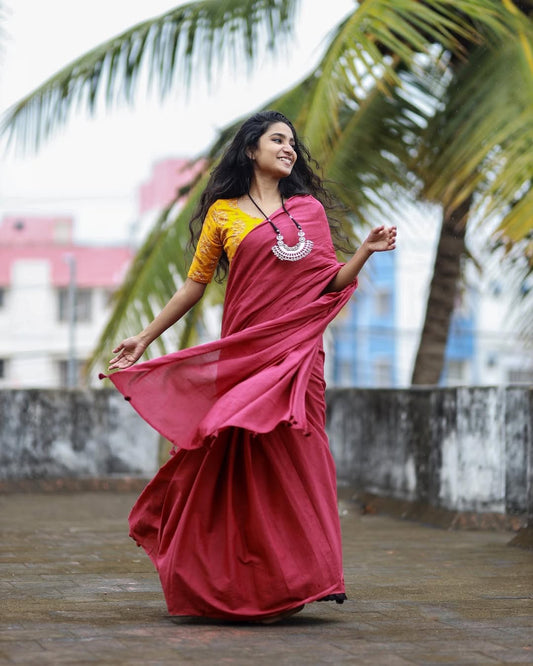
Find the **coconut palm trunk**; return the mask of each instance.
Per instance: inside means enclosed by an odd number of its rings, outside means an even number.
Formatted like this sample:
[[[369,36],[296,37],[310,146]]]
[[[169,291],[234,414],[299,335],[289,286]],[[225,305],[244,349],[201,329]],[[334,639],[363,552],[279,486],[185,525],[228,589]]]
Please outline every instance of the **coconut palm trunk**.
[[[412,384],[421,385],[433,385],[439,383],[444,365],[445,352],[449,328],[461,275],[461,267],[466,249],[465,241],[466,225],[471,205],[472,198],[468,197],[458,207],[443,210],[443,217],[427,304],[425,319],[412,375]]]

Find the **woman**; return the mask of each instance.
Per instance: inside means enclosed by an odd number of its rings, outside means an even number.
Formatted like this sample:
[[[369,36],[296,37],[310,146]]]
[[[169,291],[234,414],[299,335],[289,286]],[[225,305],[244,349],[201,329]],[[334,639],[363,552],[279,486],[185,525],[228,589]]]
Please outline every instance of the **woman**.
[[[175,445],[175,452],[142,493],[130,515],[131,536],[147,551],[159,573],[170,615],[271,622],[297,612],[312,600],[345,600],[334,466],[325,432],[325,416],[322,335],[326,326],[349,299],[363,265],[373,252],[394,249],[396,228],[376,227],[346,264],[337,261],[326,214],[319,199],[325,200],[326,192],[309,165],[309,156],[288,119],[278,112],[258,112],[243,124],[210,178],[190,227],[195,239],[195,223],[201,223],[201,231],[187,280],[155,319],[142,332],[119,343],[110,362],[111,380],[144,418]],[[217,269],[221,273],[230,265],[220,340],[132,366],[153,340],[181,318],[201,297]]]

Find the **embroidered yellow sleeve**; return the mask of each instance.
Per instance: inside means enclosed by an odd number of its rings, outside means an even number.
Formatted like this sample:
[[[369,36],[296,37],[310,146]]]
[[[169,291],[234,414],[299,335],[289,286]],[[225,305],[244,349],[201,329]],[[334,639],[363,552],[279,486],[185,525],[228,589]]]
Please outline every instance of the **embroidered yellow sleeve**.
[[[189,279],[206,284],[212,280],[217,265],[223,250],[227,253],[230,264],[241,241],[253,228],[262,222],[262,218],[256,218],[245,213],[238,208],[236,199],[221,200],[215,202],[210,208],[205,218],[195,254],[188,275]]]
[[[200,237],[196,249],[195,254],[188,273],[188,277],[194,281],[206,284],[212,280],[214,274],[223,249],[223,244],[220,235],[220,229],[216,222],[216,213],[214,216],[214,207],[216,204],[209,209],[204,221]]]

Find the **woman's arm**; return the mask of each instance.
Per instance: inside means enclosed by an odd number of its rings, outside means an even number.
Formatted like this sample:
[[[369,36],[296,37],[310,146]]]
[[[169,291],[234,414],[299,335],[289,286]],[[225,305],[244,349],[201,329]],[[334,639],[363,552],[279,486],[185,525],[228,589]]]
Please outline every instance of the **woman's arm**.
[[[113,351],[117,355],[109,361],[109,370],[124,369],[134,364],[142,355],[149,344],[187,313],[200,299],[204,293],[206,285],[187,278],[185,282],[169,301],[163,309],[147,327],[139,334],[123,340]]]
[[[395,249],[396,235],[396,227],[389,227],[382,226],[372,229],[367,238],[355,253],[350,260],[346,262],[326,289],[326,292],[339,291],[345,288],[355,280],[365,263],[374,252],[385,251],[389,251]]]

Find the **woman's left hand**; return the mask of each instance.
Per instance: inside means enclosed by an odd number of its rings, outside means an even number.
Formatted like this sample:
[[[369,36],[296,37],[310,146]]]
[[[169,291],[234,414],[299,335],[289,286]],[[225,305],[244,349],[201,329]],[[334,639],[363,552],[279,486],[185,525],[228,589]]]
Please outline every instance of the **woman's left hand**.
[[[371,230],[363,244],[369,251],[374,252],[389,251],[395,249],[397,228],[395,226],[389,227],[382,225]]]
[[[371,230],[368,236],[352,257],[340,269],[335,277],[327,287],[326,292],[331,291],[339,291],[353,282],[366,262],[374,252],[390,251],[395,249],[396,235],[396,227],[386,227],[382,225]]]

